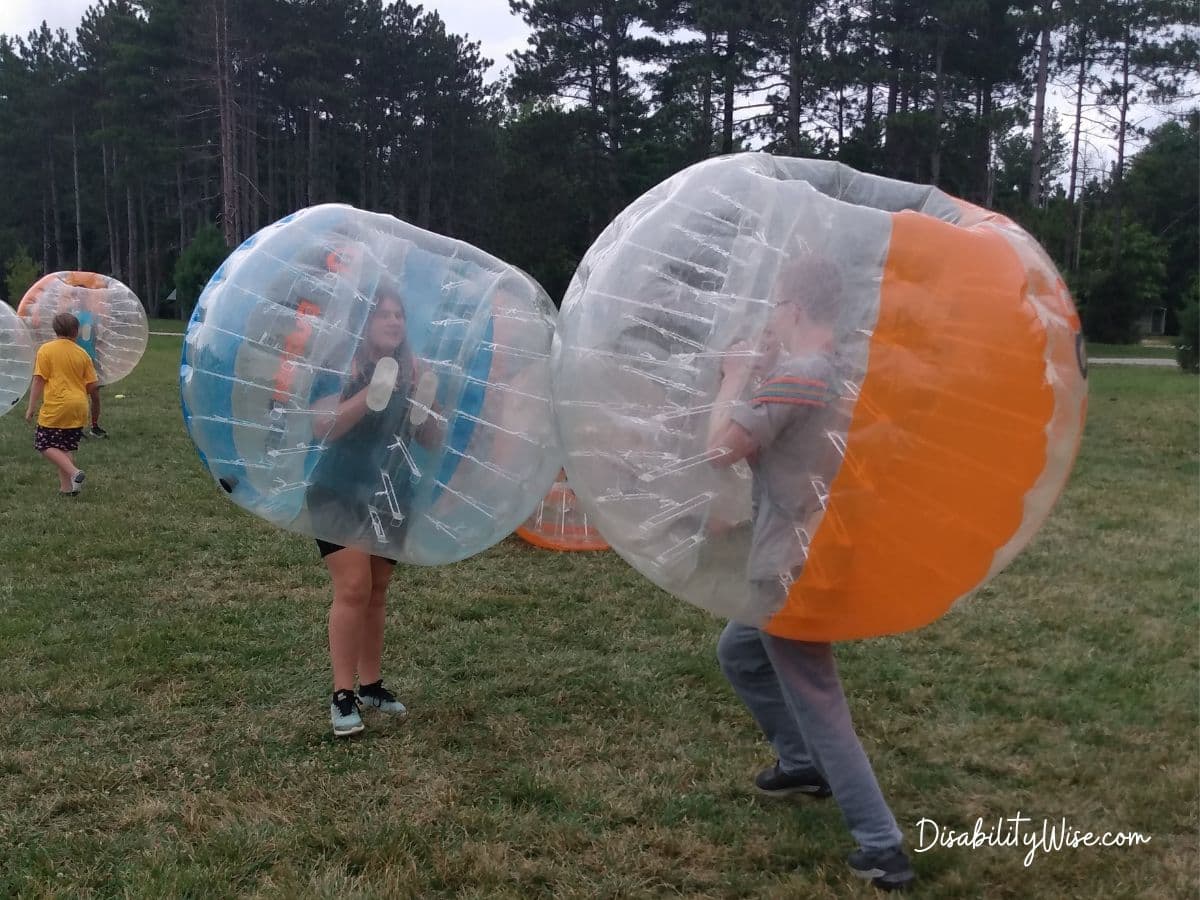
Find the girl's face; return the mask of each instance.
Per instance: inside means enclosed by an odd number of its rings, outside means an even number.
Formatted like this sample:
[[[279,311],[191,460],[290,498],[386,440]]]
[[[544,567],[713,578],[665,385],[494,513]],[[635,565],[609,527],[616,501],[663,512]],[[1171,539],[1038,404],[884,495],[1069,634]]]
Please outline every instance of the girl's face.
[[[384,297],[378,301],[368,322],[367,333],[367,343],[373,350],[382,355],[389,355],[399,348],[406,338],[406,321],[404,308],[396,298]]]

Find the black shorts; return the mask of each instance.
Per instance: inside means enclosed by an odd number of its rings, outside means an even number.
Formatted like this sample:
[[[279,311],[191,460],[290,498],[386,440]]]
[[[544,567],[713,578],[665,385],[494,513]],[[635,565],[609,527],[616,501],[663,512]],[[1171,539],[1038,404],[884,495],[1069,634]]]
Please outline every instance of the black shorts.
[[[34,437],[34,448],[39,453],[51,448],[58,449],[65,452],[75,452],[78,448],[83,430],[83,428],[56,428],[37,425]]]
[[[315,539],[322,559],[331,554],[346,548],[345,546],[325,541],[321,539]],[[374,559],[381,559],[393,565],[397,565],[397,560],[372,554],[370,556]]]

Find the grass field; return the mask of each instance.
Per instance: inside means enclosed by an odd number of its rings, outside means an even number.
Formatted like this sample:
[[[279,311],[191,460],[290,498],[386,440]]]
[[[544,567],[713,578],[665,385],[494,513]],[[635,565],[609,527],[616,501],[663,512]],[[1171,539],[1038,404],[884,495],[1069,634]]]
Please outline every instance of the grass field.
[[[861,897],[875,894],[848,875],[842,857],[853,845],[832,802],[777,806],[753,798],[748,779],[771,756],[718,672],[712,649],[721,624],[659,592],[613,555],[549,554],[512,539],[462,565],[398,571],[389,614],[388,676],[413,711],[408,723],[391,727],[372,718],[362,739],[338,743],[328,734],[325,632],[328,586],[311,541],[270,528],[232,506],[202,471],[181,423],[175,383],[179,338],[155,336],[139,369],[105,394],[109,441],[85,443],[79,456],[90,476],[81,499],[60,500],[50,467],[34,454],[19,411],[0,418],[0,675],[8,696],[0,731],[0,897]],[[1198,380],[1170,370],[1093,370],[1087,435],[1070,487],[1044,531],[1011,568],[936,624],[913,634],[842,646],[841,669],[861,735],[911,846],[921,817],[957,830],[1018,813],[1092,832],[1137,830],[1152,837],[1144,847],[1063,849],[1023,866],[1024,848],[936,849],[914,855],[921,897],[1195,897],[1198,890],[1198,427]]]

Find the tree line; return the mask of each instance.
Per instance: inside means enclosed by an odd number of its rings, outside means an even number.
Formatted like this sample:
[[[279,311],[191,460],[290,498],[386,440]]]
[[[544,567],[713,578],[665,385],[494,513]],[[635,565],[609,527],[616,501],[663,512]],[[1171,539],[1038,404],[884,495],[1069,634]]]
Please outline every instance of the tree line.
[[[590,241],[630,200],[679,169],[713,155],[751,149],[839,160],[863,171],[924,183],[1012,216],[1039,238],[1072,283],[1092,339],[1129,340],[1142,313],[1160,306],[1174,319],[1196,296],[1200,186],[1195,161],[1199,135],[1196,111],[1169,116],[1148,134],[1133,113],[1149,104],[1185,110],[1197,52],[1190,3],[1169,0],[508,0],[532,30],[528,48],[513,55],[504,79],[489,84],[479,43],[449,31],[437,11],[397,0],[100,0],[88,9],[75,36],[43,26],[26,36],[0,36],[0,159],[9,201],[0,205],[0,256],[10,303],[38,273],[73,267],[106,272],[131,285],[153,315],[185,315],[215,264],[247,235],[289,212],[318,202],[343,201],[469,241],[527,270],[558,299]],[[1107,166],[1088,165],[1087,134],[1105,128],[1117,152]],[[1072,115],[1056,116],[1047,97],[1069,97]]]

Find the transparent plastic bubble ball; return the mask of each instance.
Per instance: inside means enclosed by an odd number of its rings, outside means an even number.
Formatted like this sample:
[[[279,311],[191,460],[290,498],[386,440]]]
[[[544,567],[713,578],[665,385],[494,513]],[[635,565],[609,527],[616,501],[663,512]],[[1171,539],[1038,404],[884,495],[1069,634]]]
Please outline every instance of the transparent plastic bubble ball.
[[[927,624],[1010,562],[1043,523],[1067,479],[1079,443],[1086,407],[1086,366],[1078,316],[1063,280],[1036,241],[1010,221],[928,187],[860,174],[840,164],[745,153],[697,164],[649,191],[619,215],[585,255],[562,306],[553,359],[555,402],[570,482],[592,521],[617,552],[662,588],[703,608],[791,639],[835,640],[898,632]]]
[[[205,466],[238,505],[281,527],[398,561],[429,565],[453,562],[478,553],[510,534],[541,500],[562,464],[550,403],[549,360],[556,311],[540,286],[522,272],[471,245],[423,230],[388,216],[332,204],[304,209],[251,236],[216,272],[201,296],[185,336],[180,378],[185,422]]]
[[[18,314],[26,321],[38,346],[56,338],[52,323],[55,315],[61,312],[74,313],[80,326],[77,342],[91,357],[101,385],[113,384],[131,373],[144,354],[148,339],[148,322],[144,307],[133,291],[116,279],[92,272],[64,271],[45,275],[27,291],[18,308]]]
[[[13,309],[6,303],[0,301],[0,417],[11,410],[20,402],[28,389],[32,377],[35,349],[29,330]]]

